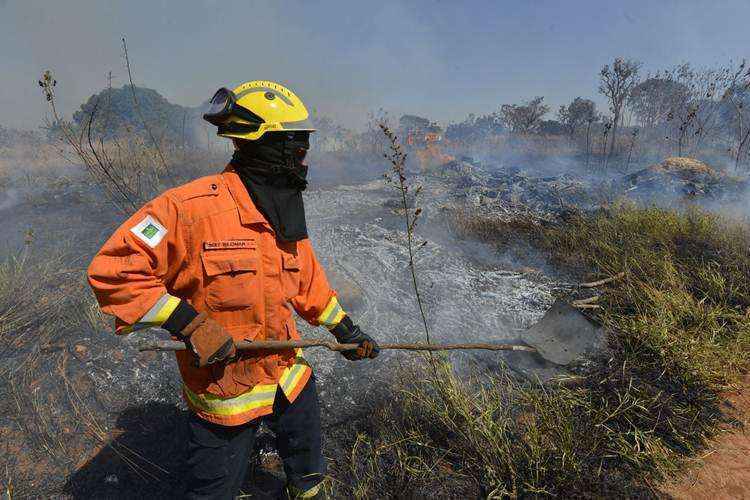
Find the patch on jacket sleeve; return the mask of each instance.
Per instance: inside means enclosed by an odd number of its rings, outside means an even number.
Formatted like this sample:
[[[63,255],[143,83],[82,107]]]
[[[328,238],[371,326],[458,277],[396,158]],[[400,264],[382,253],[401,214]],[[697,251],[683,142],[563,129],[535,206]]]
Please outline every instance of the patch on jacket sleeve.
[[[129,230],[148,245],[154,249],[167,233],[167,229],[158,221],[148,214],[144,219]]]

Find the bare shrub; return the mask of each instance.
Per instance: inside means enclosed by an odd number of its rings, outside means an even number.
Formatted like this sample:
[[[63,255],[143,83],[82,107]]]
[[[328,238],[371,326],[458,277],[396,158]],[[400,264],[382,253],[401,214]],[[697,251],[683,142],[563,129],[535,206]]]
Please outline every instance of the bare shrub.
[[[536,131],[540,124],[542,117],[548,113],[551,108],[543,103],[544,97],[539,96],[522,104],[505,104],[501,106],[499,115],[503,123],[508,130],[518,133],[528,133]]]
[[[600,70],[600,77],[599,92],[605,96],[609,101],[612,118],[611,122],[612,126],[610,137],[610,145],[608,157],[612,154],[614,150],[618,127],[620,126],[623,116],[623,108],[632,90],[638,82],[638,74],[641,64],[640,62],[617,57],[614,61],[611,67],[606,65]]]

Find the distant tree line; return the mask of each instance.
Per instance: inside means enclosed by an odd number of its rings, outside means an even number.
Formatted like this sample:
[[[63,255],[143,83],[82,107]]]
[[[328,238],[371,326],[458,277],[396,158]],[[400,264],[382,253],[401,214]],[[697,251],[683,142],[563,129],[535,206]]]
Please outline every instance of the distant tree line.
[[[0,148],[10,147],[16,144],[38,145],[45,142],[45,137],[40,131],[32,130],[20,130],[12,128],[8,128],[0,125]]]
[[[602,113],[591,98],[579,96],[556,110],[555,116],[549,117],[552,110],[541,95],[522,102],[489,105],[485,114],[469,114],[463,121],[451,123],[444,127],[427,117],[404,113],[396,122],[382,109],[369,114],[366,130],[357,132],[339,125],[333,118],[313,112],[311,117],[317,129],[313,149],[325,151],[358,151],[376,153],[382,150],[382,134],[376,124],[386,121],[402,142],[413,141],[418,146],[431,137],[455,146],[471,147],[492,142],[495,137],[518,141],[554,137],[557,144],[564,141],[589,163],[590,158],[596,157],[605,169],[611,161],[629,161],[634,154],[693,156],[707,154],[732,158],[736,169],[746,168],[750,146],[750,71],[745,63],[729,64],[719,68],[697,69],[686,63],[643,76],[641,62],[619,57],[602,67],[598,75],[598,89],[608,108]],[[157,140],[188,147],[206,143],[210,150],[213,131],[200,120],[202,107],[191,108],[173,104],[153,89],[125,86],[118,88],[107,88],[87,99],[73,115],[73,126],[82,131],[91,126],[92,135],[104,140],[130,134],[143,134],[145,122]],[[19,133],[0,128],[0,146],[19,137]],[[58,132],[53,124],[47,130],[51,136]]]
[[[118,88],[107,88],[87,99],[73,115],[73,123],[79,128],[88,129],[90,123],[93,135],[98,138],[110,139],[130,133],[141,134],[146,132],[145,127],[148,126],[159,140],[181,145],[194,145],[197,139],[194,133],[195,122],[199,117],[198,108],[190,108],[171,103],[155,90],[142,87],[131,88],[129,84]]]
[[[461,122],[448,124],[443,137],[449,142],[469,146],[485,142],[492,137],[522,137],[549,136],[564,137],[586,157],[596,156],[605,169],[612,159],[628,162],[638,149],[642,154],[684,156],[706,154],[732,158],[737,169],[747,164],[750,147],[750,71],[744,61],[738,64],[731,63],[719,68],[697,69],[686,63],[648,75],[641,75],[641,62],[616,57],[611,64],[604,65],[599,73],[599,92],[606,100],[607,112],[600,112],[592,99],[578,96],[568,104],[560,106],[554,118],[547,119],[551,109],[540,95],[521,103],[500,105],[496,110],[483,115],[470,114]],[[404,115],[400,121],[402,129],[416,128],[423,129],[428,125],[436,126],[427,118]]]

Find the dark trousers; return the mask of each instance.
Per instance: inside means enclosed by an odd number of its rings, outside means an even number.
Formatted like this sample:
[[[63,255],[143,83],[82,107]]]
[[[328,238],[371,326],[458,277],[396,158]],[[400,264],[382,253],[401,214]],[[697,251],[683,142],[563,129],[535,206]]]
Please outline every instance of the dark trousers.
[[[278,389],[273,407],[273,413],[240,426],[228,427],[210,423],[193,414],[190,415],[187,469],[188,479],[186,498],[197,499],[232,499],[238,494],[246,475],[249,457],[260,422],[265,421],[276,435],[277,449],[282,460],[288,483],[303,491],[313,487],[322,480],[325,473],[325,463],[321,450],[320,416],[315,379],[311,377],[302,391],[293,403],[289,403],[282,391]]]

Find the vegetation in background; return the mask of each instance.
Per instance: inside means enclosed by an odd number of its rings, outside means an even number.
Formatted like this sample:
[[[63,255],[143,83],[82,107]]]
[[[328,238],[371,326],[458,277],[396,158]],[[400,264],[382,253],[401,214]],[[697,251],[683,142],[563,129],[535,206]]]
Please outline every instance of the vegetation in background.
[[[9,148],[18,143],[22,143],[37,146],[44,142],[44,137],[38,131],[20,130],[5,127],[0,124],[0,148]]]
[[[608,99],[611,115],[612,130],[610,136],[611,143],[605,155],[605,169],[606,167],[606,162],[614,149],[618,128],[622,120],[624,107],[627,100],[633,88],[638,82],[638,73],[641,65],[638,61],[627,60],[617,57],[613,62],[612,67],[605,65],[600,72],[600,79],[599,92]]]
[[[533,99],[520,105],[514,104],[505,104],[500,107],[500,119],[508,131],[515,133],[526,134],[538,131],[540,126],[542,117],[549,112],[550,107],[543,103],[544,97],[538,96]]]
[[[197,111],[171,103],[155,90],[141,87],[131,88],[129,84],[118,88],[107,88],[89,97],[73,115],[73,122],[78,128],[86,129],[93,114],[94,118],[91,126],[93,134],[106,140],[132,133],[146,133],[141,121],[136,112],[133,103],[132,91],[136,93],[146,121],[153,124],[157,138],[179,144],[194,145],[197,139],[192,132]]]
[[[348,427],[350,455],[336,460],[337,487],[342,496],[393,498],[433,496],[454,498],[523,496],[596,497],[655,496],[658,481],[677,470],[685,457],[697,452],[723,419],[719,393],[748,369],[750,348],[750,231],[747,225],[698,211],[684,213],[625,205],[590,217],[575,218],[553,227],[460,219],[454,221],[458,231],[498,244],[520,234],[550,255],[554,262],[583,277],[590,273],[607,277],[625,271],[625,278],[608,284],[594,311],[608,331],[609,349],[566,384],[515,379],[501,368],[498,375],[458,377],[446,362],[438,382],[421,367],[412,367],[394,377],[398,391],[367,410],[366,417]]]
[[[504,127],[498,112],[494,112],[486,115],[478,116],[470,113],[464,121],[457,123],[452,123],[447,126],[445,133],[445,138],[450,141],[460,143],[472,143],[485,142],[489,137],[498,135],[503,133]]]
[[[212,164],[211,152],[187,147],[185,141],[177,143],[166,139],[163,132],[158,140],[154,136],[146,119],[140,112],[139,94],[147,99],[146,105],[154,104],[148,101],[158,93],[145,89],[136,89],[132,85],[118,90],[109,89],[90,99],[74,117],[75,123],[66,122],[58,113],[55,94],[57,82],[50,71],[44,71],[39,84],[52,113],[50,128],[58,131],[62,142],[72,151],[74,158],[65,158],[72,163],[82,165],[95,183],[103,188],[111,203],[124,213],[128,214],[138,209],[141,205],[161,191],[176,184],[179,179],[186,180]],[[165,126],[170,124],[168,116],[157,116],[166,101],[162,98],[162,106],[158,106],[147,116],[154,116],[155,123]],[[132,122],[137,117],[140,121],[140,130]],[[130,105],[122,104],[125,98],[130,98]],[[126,110],[113,109],[112,105],[122,107]]]
[[[569,104],[561,106],[555,118],[546,120],[549,110],[541,96],[520,104],[504,104],[495,111],[479,117],[472,115],[462,122],[449,124],[445,131],[445,148],[457,154],[471,154],[480,151],[499,158],[507,157],[528,160],[540,155],[553,158],[565,157],[585,163],[587,169],[628,171],[631,165],[658,161],[666,156],[692,156],[711,163],[722,163],[738,172],[747,171],[748,147],[750,140],[750,107],[748,102],[750,73],[745,63],[732,63],[716,68],[697,69],[687,63],[641,77],[640,72],[641,62],[616,57],[612,64],[605,65],[599,73],[599,92],[607,99],[609,115],[600,115],[591,99],[577,97]],[[514,141],[500,140],[512,133]],[[592,163],[591,156],[598,157],[598,161]]]
[[[713,68],[696,68],[687,63],[644,75],[640,73],[641,62],[615,57],[612,63],[604,66],[598,76],[601,94],[608,100],[608,113],[600,113],[591,99],[579,96],[559,108],[556,116],[549,117],[549,109],[541,95],[519,103],[488,103],[485,113],[441,126],[429,117],[405,114],[393,121],[383,109],[370,113],[364,131],[351,130],[314,110],[312,118],[318,128],[311,152],[313,160],[325,156],[331,165],[362,164],[363,174],[387,149],[377,124],[385,120],[403,144],[413,160],[424,163],[419,150],[438,142],[439,151],[426,155],[427,166],[437,166],[451,157],[486,156],[499,165],[520,163],[530,166],[557,161],[566,168],[573,163],[588,171],[608,171],[624,173],[659,161],[668,156],[690,156],[721,168],[747,173],[750,150],[750,108],[749,104],[750,69],[744,62],[727,64]],[[183,153],[200,148],[206,150],[220,149],[212,141],[212,130],[200,120],[200,111],[207,103],[191,109],[172,104],[153,90],[134,86],[131,82],[120,88],[112,87],[111,77],[107,88],[89,98],[74,115],[72,122],[56,119],[47,126],[50,138],[65,138],[63,127],[75,132],[75,137],[85,143],[90,128],[93,142],[141,138],[152,149],[162,166],[172,159],[174,148]],[[3,147],[9,132],[0,130],[0,160],[31,157]],[[16,134],[16,143],[38,144],[38,134]]]

